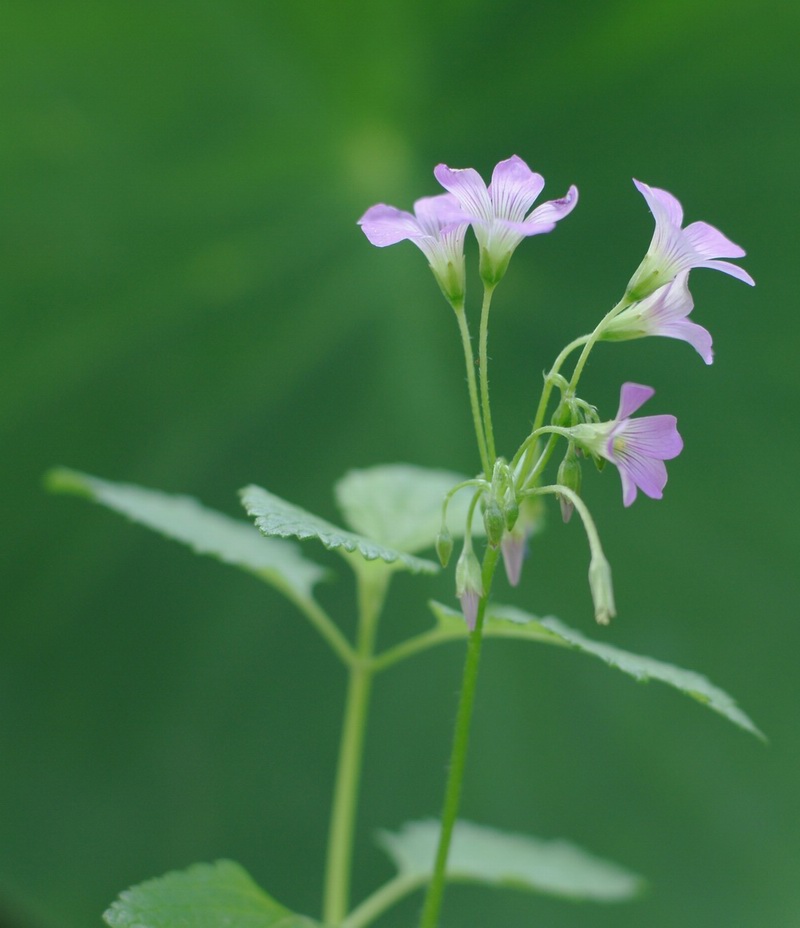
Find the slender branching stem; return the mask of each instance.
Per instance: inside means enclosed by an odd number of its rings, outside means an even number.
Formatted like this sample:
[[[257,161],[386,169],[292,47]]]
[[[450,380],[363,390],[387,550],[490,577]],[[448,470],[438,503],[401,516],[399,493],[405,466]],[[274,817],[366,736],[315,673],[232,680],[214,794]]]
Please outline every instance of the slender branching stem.
[[[286,594],[305,615],[346,667],[352,667],[357,659],[356,652],[337,626],[320,605],[313,599],[294,595],[287,590]]]
[[[470,332],[463,305],[453,306],[459,327],[464,355],[467,377],[468,389],[475,433],[482,467],[487,479],[491,479],[491,462],[487,450],[487,444],[481,419],[480,407],[475,372],[474,357],[472,352]]]
[[[424,886],[426,878],[415,874],[409,875],[399,874],[382,886],[351,911],[341,924],[340,928],[363,928],[373,922],[385,911],[409,894]]]
[[[441,830],[432,877],[427,892],[419,928],[437,928],[444,893],[446,866],[454,827],[458,813],[471,725],[483,636],[483,624],[490,590],[499,555],[499,548],[487,547],[483,560],[482,571],[483,595],[480,599],[475,627],[469,636],[460,697],[455,727],[441,822]]]
[[[490,465],[494,465],[496,455],[489,396],[488,359],[488,324],[494,285],[484,284],[484,293],[481,314],[479,337],[479,360],[482,410],[487,451]],[[491,471],[486,470],[487,478],[491,478]]]
[[[579,380],[589,355],[596,342],[601,336],[607,324],[616,316],[631,304],[631,300],[626,294],[601,320],[586,340],[571,377],[568,388],[569,392],[574,395]]]
[[[356,566],[359,619],[356,648],[357,660],[351,664],[339,752],[328,840],[323,905],[323,919],[327,925],[339,925],[348,911],[354,835],[363,752],[363,748],[374,667],[373,662],[375,635],[378,621],[385,599],[391,572],[375,564],[353,562]]]
[[[584,527],[592,556],[598,556],[605,560],[605,558],[596,525],[585,503],[578,494],[568,487],[558,484],[554,484],[538,488],[525,495],[534,495],[551,494],[566,497],[573,504],[581,519]]]
[[[560,353],[556,359],[550,371],[545,377],[545,382],[534,420],[533,427],[534,432],[542,426],[553,387],[557,382],[561,367],[569,355],[575,350],[589,341],[592,335],[586,335],[578,338],[567,345]]]

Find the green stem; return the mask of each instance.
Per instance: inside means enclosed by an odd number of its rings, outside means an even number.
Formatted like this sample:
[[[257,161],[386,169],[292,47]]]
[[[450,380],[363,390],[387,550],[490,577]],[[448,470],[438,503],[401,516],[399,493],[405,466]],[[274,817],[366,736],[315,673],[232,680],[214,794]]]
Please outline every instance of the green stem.
[[[436,928],[443,899],[446,867],[452,835],[458,812],[466,760],[483,636],[482,632],[485,613],[493,577],[499,554],[499,548],[487,547],[482,565],[482,578],[484,594],[480,601],[475,626],[469,637],[462,681],[462,686],[455,727],[447,782],[445,790],[441,830],[432,878],[426,896],[419,928]]]
[[[494,285],[484,284],[484,294],[481,315],[479,338],[479,360],[483,422],[486,438],[487,451],[490,465],[496,460],[496,455],[489,398],[488,361],[488,323],[492,297],[494,290]],[[491,472],[486,470],[487,479],[491,477]]]
[[[469,395],[474,427],[482,466],[487,478],[491,479],[491,465],[487,450],[487,446],[480,414],[480,409],[469,329],[463,305],[454,307],[460,331],[466,368]]]
[[[333,621],[322,608],[312,599],[296,595],[287,590],[286,595],[306,616],[314,627],[326,641],[345,666],[351,667],[357,659],[354,649]]]
[[[632,303],[626,294],[603,318],[586,340],[583,349],[574,369],[569,384],[568,389],[570,393],[574,394],[579,380],[586,362],[591,351],[597,341],[600,337],[607,323]]]
[[[381,914],[400,900],[425,884],[425,878],[418,875],[407,875],[399,874],[393,878],[368,897],[351,912],[341,924],[340,928],[364,928],[378,918]]]
[[[557,484],[537,488],[526,495],[541,495],[546,494],[566,496],[574,506],[582,521],[592,555],[606,560],[595,523],[584,501],[570,488]]]
[[[578,338],[567,345],[560,353],[556,359],[550,371],[545,378],[545,382],[533,424],[534,431],[542,426],[554,383],[562,365],[569,355],[578,347],[585,344],[592,336],[586,335]]]
[[[373,667],[376,673],[380,672],[413,655],[442,643],[463,639],[463,633],[455,630],[435,628],[409,638],[387,649],[375,657],[373,661]]]
[[[351,664],[341,737],[330,824],[326,863],[323,908],[323,918],[326,924],[339,925],[348,911],[353,843],[366,723],[374,668],[372,663],[377,622],[384,603],[391,572],[366,563],[361,567],[356,567],[358,592],[359,622],[356,647],[357,660]]]

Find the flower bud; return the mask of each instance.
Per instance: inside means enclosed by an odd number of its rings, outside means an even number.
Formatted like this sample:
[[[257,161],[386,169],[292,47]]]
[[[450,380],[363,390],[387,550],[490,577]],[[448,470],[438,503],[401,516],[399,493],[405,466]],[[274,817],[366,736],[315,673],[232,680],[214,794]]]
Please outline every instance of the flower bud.
[[[465,547],[458,559],[455,572],[456,586],[456,594],[460,601],[465,621],[469,630],[472,631],[475,627],[477,616],[479,601],[483,594],[482,578],[480,565],[471,547]]]
[[[520,507],[512,490],[507,495],[503,511],[506,530],[512,531],[519,517]]]
[[[453,548],[453,541],[448,529],[445,526],[437,535],[435,543],[435,547],[438,558],[442,567],[445,568],[449,562]]]
[[[581,465],[576,453],[574,445],[570,444],[567,452],[559,467],[557,474],[557,483],[572,490],[576,495],[580,495],[582,475]],[[565,496],[558,496],[564,523],[569,522],[574,510],[574,504]]]
[[[562,399],[556,408],[551,418],[551,424],[560,427],[567,427],[572,426],[575,420],[574,409],[572,403],[564,399]]]
[[[616,614],[610,565],[602,554],[596,553],[592,556],[589,571],[589,580],[593,601],[596,621],[600,624],[607,625]]]
[[[494,496],[491,496],[486,504],[483,515],[486,534],[490,545],[495,548],[499,545],[502,539],[506,524],[503,511]]]

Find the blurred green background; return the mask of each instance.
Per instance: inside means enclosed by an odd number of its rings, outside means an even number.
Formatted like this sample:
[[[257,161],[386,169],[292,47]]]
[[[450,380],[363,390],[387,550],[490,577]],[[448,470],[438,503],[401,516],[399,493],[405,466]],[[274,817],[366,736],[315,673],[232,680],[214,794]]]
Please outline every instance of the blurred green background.
[[[695,319],[713,332],[717,362],[708,369],[687,345],[660,339],[598,348],[584,378],[585,392],[611,416],[622,379],[656,385],[649,411],[677,414],[687,451],[671,464],[666,499],[622,509],[617,474],[589,475],[585,489],[615,570],[619,616],[608,632],[592,628],[583,533],[553,516],[515,592],[499,583],[496,598],[559,617],[595,637],[703,672],[734,695],[771,738],[767,747],[660,685],[642,686],[576,655],[497,641],[486,648],[463,812],[474,821],[573,841],[649,876],[650,894],[630,906],[578,906],[514,893],[455,888],[447,896],[444,926],[787,926],[800,924],[800,843],[797,578],[798,337],[793,257],[797,239],[800,77],[796,53],[800,8],[791,3],[502,0],[343,2],[8,0],[0,11],[2,312],[2,643],[0,647],[0,919],[11,928],[84,928],[125,886],[194,861],[234,857],[283,903],[316,915],[343,686],[341,670],[302,619],[273,591],[77,500],[46,496],[40,477],[57,462],[111,478],[187,493],[237,515],[236,489],[251,480],[335,520],[330,484],[350,467],[398,461],[469,471],[477,468],[456,327],[419,253],[409,243],[381,252],[369,246],[354,222],[377,200],[408,208],[416,197],[436,193],[435,163],[490,169],[515,152],[547,177],[546,199],[579,185],[581,204],[553,235],[523,242],[496,297],[491,349],[498,444],[510,454],[527,429],[545,365],[617,299],[650,240],[652,221],[630,177],[674,191],[691,220],[707,219],[745,247],[756,290],[709,271],[694,272]],[[456,645],[397,667],[378,682],[369,732],[354,891],[360,899],[390,872],[371,840],[374,829],[438,813],[461,659]],[[452,598],[450,575],[430,581],[399,577],[383,631],[385,643],[429,624],[422,597]],[[353,588],[346,574],[321,593],[330,610],[346,617]],[[413,925],[417,898],[381,924]],[[339,565],[311,545],[306,554]]]

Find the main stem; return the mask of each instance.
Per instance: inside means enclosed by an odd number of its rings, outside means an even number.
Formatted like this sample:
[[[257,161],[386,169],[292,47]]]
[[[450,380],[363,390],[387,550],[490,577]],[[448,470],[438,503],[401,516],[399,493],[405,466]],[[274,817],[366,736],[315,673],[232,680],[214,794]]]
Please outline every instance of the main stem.
[[[328,839],[323,906],[323,920],[328,925],[338,925],[345,918],[349,905],[353,842],[368,709],[374,668],[372,662],[377,621],[385,599],[390,573],[370,564],[357,569],[359,612],[359,625],[356,646],[357,660],[351,664],[341,737]]]
[[[436,928],[444,894],[446,866],[454,827],[458,813],[471,725],[483,636],[482,631],[486,608],[492,580],[499,555],[499,548],[487,547],[482,566],[482,578],[484,594],[480,601],[474,630],[470,633],[462,680],[462,686],[455,727],[447,782],[444,799],[440,837],[432,876],[426,896],[419,928]]]

